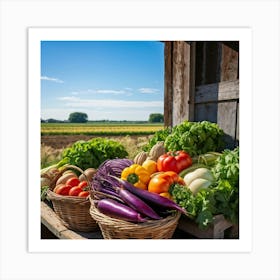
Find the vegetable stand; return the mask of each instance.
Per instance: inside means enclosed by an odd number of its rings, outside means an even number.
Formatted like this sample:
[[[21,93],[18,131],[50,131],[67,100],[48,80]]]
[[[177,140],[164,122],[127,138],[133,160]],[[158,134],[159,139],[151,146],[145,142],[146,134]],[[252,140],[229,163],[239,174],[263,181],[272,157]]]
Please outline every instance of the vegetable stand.
[[[41,175],[52,179],[49,186],[41,186],[42,214],[42,224],[48,228],[57,238],[99,238],[110,239],[117,238],[128,239],[133,238],[142,239],[151,238],[155,239],[178,238],[182,239],[199,238],[238,238],[238,229],[235,225],[238,221],[239,214],[238,209],[239,196],[238,192],[239,182],[239,148],[217,152],[216,141],[212,140],[211,145],[214,151],[202,154],[203,150],[190,150],[185,154],[179,146],[176,148],[177,152],[167,152],[162,155],[158,155],[156,161],[147,158],[141,165],[134,163],[133,159],[121,158],[107,159],[101,163],[91,175],[91,179],[87,178],[87,171],[73,165],[53,166],[46,170]],[[167,143],[174,144],[173,138],[179,130],[181,135],[192,132],[192,135],[197,134],[197,128],[204,127],[204,134],[210,134],[218,139],[222,136],[212,131],[220,131],[216,125],[208,122],[194,123],[184,122],[174,128]],[[197,144],[202,138],[203,133],[199,132],[200,137],[188,136],[188,140],[193,138]],[[165,170],[161,170],[162,165],[161,158],[168,162]],[[78,197],[84,191],[88,191],[88,196]],[[79,193],[72,193],[72,189],[80,188]],[[69,189],[66,194],[61,191],[67,188]],[[163,236],[157,233],[167,232]],[[174,215],[176,211],[182,216]],[[85,235],[79,232],[90,232]],[[180,140],[176,145],[181,145]],[[84,176],[87,181],[82,181]],[[138,231],[141,235],[135,235]],[[183,164],[177,160],[182,160]]]

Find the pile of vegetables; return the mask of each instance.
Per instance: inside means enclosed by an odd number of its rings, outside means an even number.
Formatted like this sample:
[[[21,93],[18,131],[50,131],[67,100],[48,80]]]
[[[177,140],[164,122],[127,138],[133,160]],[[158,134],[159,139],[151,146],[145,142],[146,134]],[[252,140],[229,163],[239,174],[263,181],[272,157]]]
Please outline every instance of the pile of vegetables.
[[[94,195],[94,201],[95,205],[99,211],[111,217],[131,222],[138,223],[144,222],[150,219],[156,220],[161,219],[169,215],[171,210],[177,210],[185,213],[185,210],[180,207],[173,201],[159,194],[149,191],[143,187],[144,181],[137,185],[138,181],[134,182],[135,185],[129,181],[128,175],[130,174],[133,179],[138,178],[144,173],[150,177],[152,174],[147,173],[148,171],[141,168],[142,166],[135,164],[127,159],[115,159],[104,162],[98,169],[92,184],[92,191]],[[126,179],[125,181],[123,172],[127,175]]]
[[[114,218],[136,223],[140,223],[150,220],[159,220],[169,215],[174,211],[179,211],[195,221],[200,228],[206,228],[213,223],[215,215],[223,214],[225,218],[233,223],[237,223],[239,216],[239,146],[233,150],[224,149],[224,131],[219,128],[217,124],[206,121],[198,122],[185,121],[173,128],[166,128],[155,133],[143,150],[132,159],[126,158],[128,154],[121,144],[112,140],[97,138],[87,141],[79,141],[63,151],[62,160],[50,169],[43,171],[41,184],[47,184],[63,165],[73,165],[85,170],[92,168],[96,171],[90,179],[90,186],[83,185],[88,189],[78,188],[81,181],[75,185],[76,189],[86,191],[90,190],[93,201],[97,209],[104,214]],[[71,183],[64,182],[63,188],[56,187],[58,194],[64,194],[62,190]]]
[[[186,210],[189,216],[195,220],[200,228],[207,228],[213,221],[215,215],[219,214],[223,214],[225,218],[234,223],[238,223],[239,211],[239,146],[233,150],[224,150],[216,160],[215,165],[210,168],[202,168],[200,167],[188,173],[184,172],[184,180],[187,187],[182,188],[181,185],[176,184],[171,187],[170,192],[175,202]]]
[[[46,200],[50,201],[47,195],[48,190],[51,189],[55,193],[59,195],[67,196],[71,196],[88,197],[90,193],[89,192],[90,187],[89,185],[93,178],[96,172],[96,168],[87,168],[86,170],[82,170],[76,166],[70,165],[65,165],[59,168],[52,166],[42,170],[41,173],[41,199],[42,201]]]
[[[91,182],[96,172],[97,171],[93,168],[88,168],[78,177],[76,173],[72,170],[67,170],[62,173],[61,177],[60,177],[56,180],[54,189],[52,191],[57,194],[67,196],[89,197],[89,191],[90,185],[89,187],[88,182]]]
[[[84,170],[88,168],[96,168],[107,159],[124,158],[128,156],[128,154],[123,145],[116,141],[108,139],[100,138],[94,138],[88,141],[81,140],[76,142],[70,147],[63,150],[62,155],[62,160],[57,164],[60,166],[67,164],[74,165],[79,167]]]

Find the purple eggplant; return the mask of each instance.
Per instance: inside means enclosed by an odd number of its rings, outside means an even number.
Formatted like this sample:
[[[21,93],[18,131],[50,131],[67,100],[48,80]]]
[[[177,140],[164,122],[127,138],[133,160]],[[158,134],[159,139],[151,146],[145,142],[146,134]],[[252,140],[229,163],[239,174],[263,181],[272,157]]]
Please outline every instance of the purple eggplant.
[[[113,218],[119,219],[131,222],[137,223],[141,222],[145,222],[147,219],[143,218],[140,213],[139,213],[130,207],[114,200],[105,198],[97,201],[95,201],[97,208],[100,212]]]
[[[128,205],[135,210],[143,215],[156,220],[161,219],[161,218],[150,206],[137,196],[133,194],[129,191],[125,189],[121,188],[117,188],[117,192],[122,200]]]
[[[142,199],[147,202],[156,205],[169,209],[177,210],[185,214],[186,214],[186,210],[182,208],[177,204],[171,200],[156,193],[153,193],[136,187],[127,181],[114,176],[110,176],[116,179],[123,187],[124,188]]]

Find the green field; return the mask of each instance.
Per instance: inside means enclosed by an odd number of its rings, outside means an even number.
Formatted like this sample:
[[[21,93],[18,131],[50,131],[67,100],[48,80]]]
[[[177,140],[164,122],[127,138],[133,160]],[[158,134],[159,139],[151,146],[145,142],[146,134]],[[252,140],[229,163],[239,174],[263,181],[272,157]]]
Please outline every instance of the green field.
[[[90,122],[86,123],[81,123],[77,124],[71,123],[41,123],[41,135],[101,135],[110,135],[114,136],[123,135],[145,135],[152,134],[159,130],[163,129],[164,125],[161,123],[144,123],[122,122]]]

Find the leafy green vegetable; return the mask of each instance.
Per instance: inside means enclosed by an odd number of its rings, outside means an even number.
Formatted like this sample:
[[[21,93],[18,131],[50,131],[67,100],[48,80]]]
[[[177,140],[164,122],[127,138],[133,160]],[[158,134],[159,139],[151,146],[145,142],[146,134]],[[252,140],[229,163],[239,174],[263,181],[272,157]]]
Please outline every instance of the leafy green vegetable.
[[[169,191],[177,204],[186,209],[190,217],[195,220],[200,228],[207,228],[213,221],[214,215],[223,214],[225,218],[234,223],[238,223],[239,213],[239,146],[233,150],[224,150],[220,157],[217,160],[215,165],[212,169],[215,181],[209,188],[200,190],[195,196],[188,187],[183,187],[180,185],[175,185],[171,187]]]
[[[239,183],[239,147],[237,147],[233,150],[224,150],[222,154],[217,160],[215,165],[211,170],[214,176],[217,181],[222,180],[228,180],[231,185],[234,186],[238,187]]]
[[[210,187],[207,189],[201,189],[195,196],[187,187],[183,187],[180,185],[174,185],[170,191],[176,203],[188,211],[189,217],[195,220],[199,227],[203,229],[208,227],[213,221],[214,216],[220,214],[224,214],[225,218],[234,223],[238,222],[238,190],[232,187],[227,180],[221,182],[216,186]]]
[[[156,132],[149,142],[147,146],[144,147],[144,151],[149,151],[154,144],[158,141],[164,141],[166,150],[170,151],[174,151],[183,150],[187,152],[192,156],[203,154],[210,151],[222,151],[225,144],[223,139],[224,135],[223,131],[216,123],[212,123],[208,121],[194,122],[185,121],[177,125],[172,128],[166,128],[162,130]]]
[[[63,150],[62,155],[62,160],[59,162],[59,166],[66,164],[76,165],[77,166],[84,170],[91,167],[96,168],[103,162],[108,159],[120,158],[124,158],[128,156],[128,154],[123,145],[116,141],[102,138],[94,138],[88,141],[81,140],[76,142],[70,147]]]
[[[169,190],[174,199],[176,203],[187,211],[190,218],[194,219],[198,225],[202,229],[206,228],[213,222],[213,218],[215,214],[215,201],[213,200],[213,196],[211,191],[204,189],[199,192],[195,196],[187,187],[183,187],[180,185],[176,184]]]
[[[167,136],[165,142],[165,146],[168,151],[175,150],[183,150],[187,152],[192,156],[203,154],[209,151],[221,151],[224,147],[224,143],[223,139],[224,133],[219,127],[216,123],[212,123],[208,121],[194,122],[185,121],[180,124],[174,127],[171,134]]]

